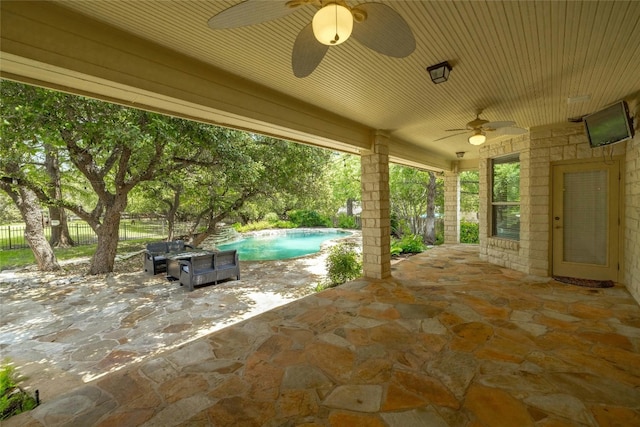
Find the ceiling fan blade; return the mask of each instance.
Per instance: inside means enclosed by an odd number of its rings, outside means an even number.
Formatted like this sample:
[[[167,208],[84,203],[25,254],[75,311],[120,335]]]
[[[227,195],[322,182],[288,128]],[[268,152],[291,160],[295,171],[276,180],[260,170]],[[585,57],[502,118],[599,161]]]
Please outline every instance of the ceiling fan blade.
[[[297,8],[287,7],[287,0],[262,1],[264,0],[247,0],[234,6],[228,8],[220,12],[209,19],[208,26],[213,29],[220,29],[233,28],[253,25],[280,18],[294,12]]]
[[[504,126],[506,127],[498,128],[497,130],[499,135],[519,135],[527,133],[528,131],[527,129],[515,126]]]
[[[385,4],[375,3],[365,3],[354,7],[355,12],[354,15],[359,11],[364,12],[367,18],[360,22],[354,22],[352,36],[358,41],[367,47],[377,52],[388,56],[400,58],[408,56],[415,50],[416,44],[413,34],[409,26],[402,16],[393,9]]]
[[[514,126],[516,123],[513,121],[497,121],[493,122],[488,122],[483,124],[481,128],[488,129],[499,129],[501,128]]]
[[[466,131],[470,129],[462,128],[458,128],[456,129],[448,129],[444,130],[447,132],[456,131]]]
[[[462,132],[460,133],[454,134],[446,136],[433,140],[433,142],[435,142],[449,138],[457,136],[468,133],[466,132]]]
[[[297,37],[294,44],[292,54],[292,68],[295,76],[301,78],[310,75],[320,63],[325,55],[329,47],[317,41],[313,33],[312,24],[305,26]]]

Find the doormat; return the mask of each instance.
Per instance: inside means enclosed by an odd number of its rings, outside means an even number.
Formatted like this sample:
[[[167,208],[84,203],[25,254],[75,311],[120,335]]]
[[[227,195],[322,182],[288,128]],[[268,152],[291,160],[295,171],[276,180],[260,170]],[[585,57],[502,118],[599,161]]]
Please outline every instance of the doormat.
[[[576,278],[571,277],[557,276],[553,276],[553,279],[560,282],[584,287],[595,288],[609,288],[614,286],[614,282],[610,280],[596,280]]]

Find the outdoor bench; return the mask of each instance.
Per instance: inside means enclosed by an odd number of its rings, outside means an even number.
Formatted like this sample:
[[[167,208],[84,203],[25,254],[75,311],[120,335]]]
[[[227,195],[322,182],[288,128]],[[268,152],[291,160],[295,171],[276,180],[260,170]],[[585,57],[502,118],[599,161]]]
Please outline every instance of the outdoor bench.
[[[144,253],[144,271],[149,274],[154,275],[167,271],[167,257],[173,254],[183,252],[188,248],[193,250],[193,246],[185,244],[183,240],[174,240],[176,241],[162,242],[156,242],[147,244]]]
[[[188,287],[189,291],[193,291],[194,287],[213,283],[216,284],[221,280],[233,278],[240,279],[240,270],[237,250],[215,252],[210,254],[194,256],[189,259],[179,261],[180,265],[180,284]]]

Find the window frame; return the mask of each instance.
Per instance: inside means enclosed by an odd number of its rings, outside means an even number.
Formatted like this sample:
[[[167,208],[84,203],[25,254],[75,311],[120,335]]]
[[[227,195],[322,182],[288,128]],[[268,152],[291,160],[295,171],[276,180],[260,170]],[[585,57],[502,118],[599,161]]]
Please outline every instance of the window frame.
[[[520,158],[520,153],[516,152],[503,156],[490,159],[490,166],[489,170],[490,174],[489,203],[490,211],[488,216],[489,220],[489,237],[493,238],[504,239],[515,241],[520,241],[520,220],[518,223],[517,237],[509,234],[499,234],[497,228],[497,224],[495,219],[496,207],[511,207],[515,206],[519,207],[521,212],[521,187],[520,189],[521,173],[520,167],[521,163]],[[495,165],[506,164],[510,163],[516,163],[519,165],[518,178],[518,201],[495,201],[494,198],[495,190],[494,192]]]

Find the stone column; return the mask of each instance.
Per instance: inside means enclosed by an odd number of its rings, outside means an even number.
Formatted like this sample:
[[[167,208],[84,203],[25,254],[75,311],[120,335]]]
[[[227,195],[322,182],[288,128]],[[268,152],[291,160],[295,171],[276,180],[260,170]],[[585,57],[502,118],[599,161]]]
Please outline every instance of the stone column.
[[[460,182],[457,170],[445,172],[444,187],[444,244],[456,244],[460,242]]]
[[[389,172],[388,147],[388,135],[377,131],[374,135],[371,150],[363,152],[361,158],[362,218],[363,260],[363,275],[368,278],[381,279],[391,277],[390,232]]]

